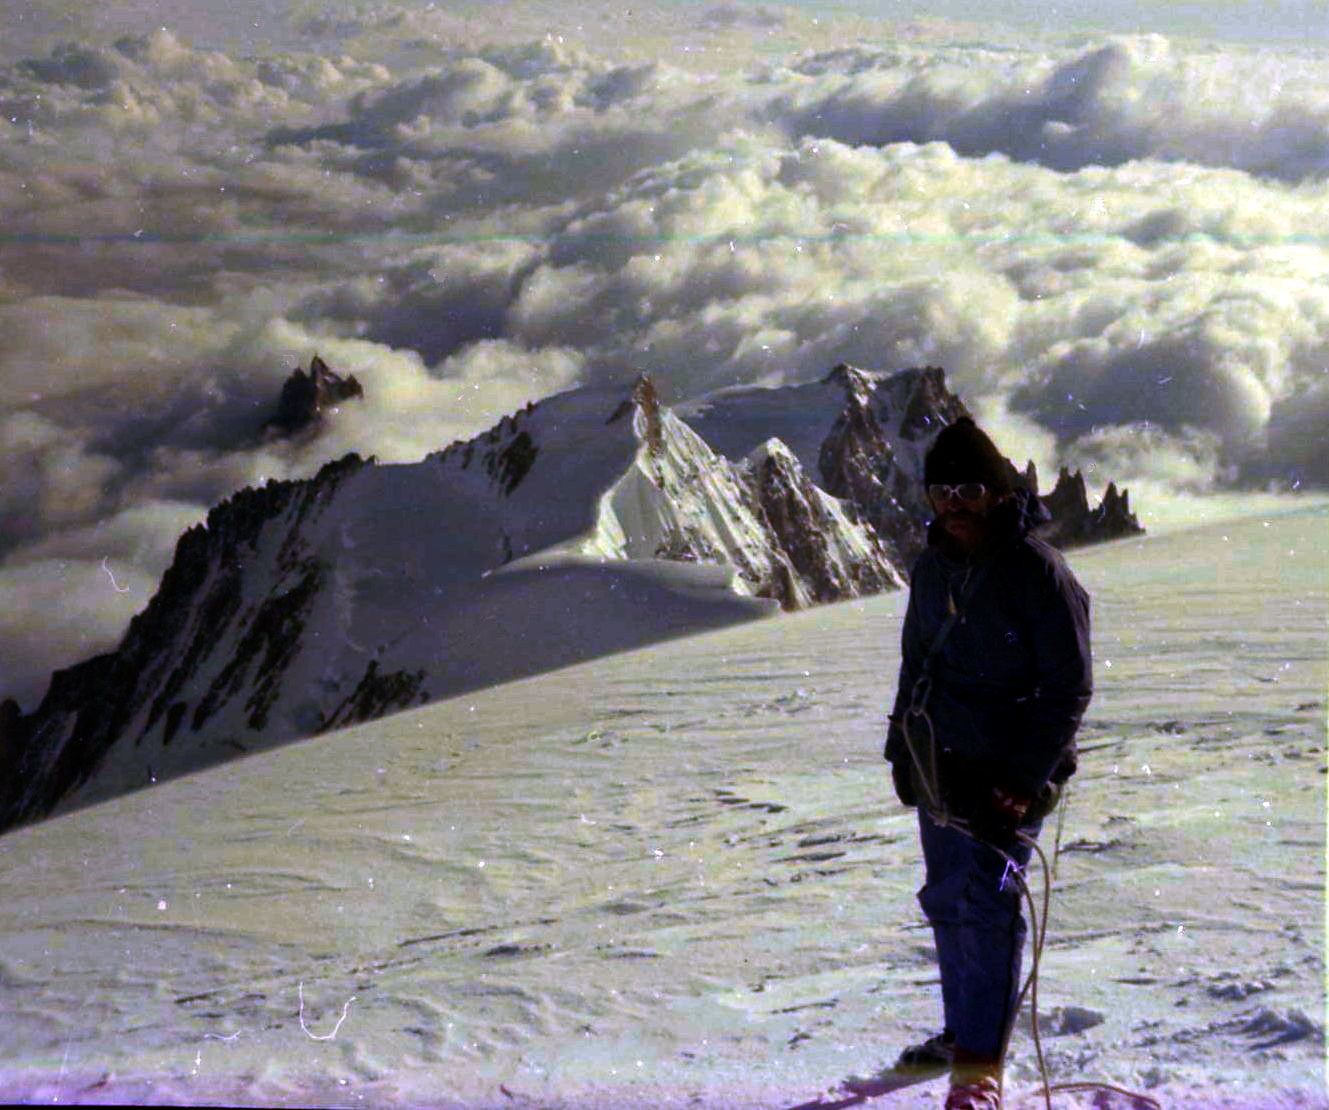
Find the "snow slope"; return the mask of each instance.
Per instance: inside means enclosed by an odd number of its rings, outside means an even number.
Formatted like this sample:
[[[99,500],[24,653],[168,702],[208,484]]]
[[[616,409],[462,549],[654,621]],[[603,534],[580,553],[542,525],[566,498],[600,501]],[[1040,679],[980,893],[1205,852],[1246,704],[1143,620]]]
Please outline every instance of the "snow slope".
[[[937,1020],[937,977],[912,893],[920,881],[911,815],[893,803],[878,752],[905,595],[898,593],[781,615],[514,682],[260,754],[0,837],[0,1097],[17,1101],[568,1108],[783,1108],[803,1102],[847,1073],[879,1064]],[[1047,1057],[1055,1080],[1104,1079],[1148,1090],[1168,1108],[1328,1107],[1324,1084],[1325,511],[1320,507],[1077,550],[1071,560],[1095,599],[1098,691],[1082,736],[1084,756],[1065,816],[1040,998]],[[1016,1034],[1009,1073],[1017,1110],[1042,1106],[1028,1030]],[[892,1096],[892,1108],[937,1106],[937,1083]],[[1128,1105],[1063,1093],[1059,1109]]]

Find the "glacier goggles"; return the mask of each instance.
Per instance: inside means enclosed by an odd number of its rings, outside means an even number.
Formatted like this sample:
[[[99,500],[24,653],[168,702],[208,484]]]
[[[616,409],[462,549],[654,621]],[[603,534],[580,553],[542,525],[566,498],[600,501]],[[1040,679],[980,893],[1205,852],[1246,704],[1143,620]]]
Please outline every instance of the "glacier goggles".
[[[928,486],[928,495],[936,504],[943,504],[955,498],[965,502],[972,503],[979,502],[987,491],[985,484],[978,482],[968,482],[954,485],[935,483]]]

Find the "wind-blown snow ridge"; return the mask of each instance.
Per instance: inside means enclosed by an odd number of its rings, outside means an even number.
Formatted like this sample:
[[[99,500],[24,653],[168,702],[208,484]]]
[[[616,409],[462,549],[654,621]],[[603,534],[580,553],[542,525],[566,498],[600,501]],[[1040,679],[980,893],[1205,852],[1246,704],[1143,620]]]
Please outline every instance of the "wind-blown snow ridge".
[[[666,638],[770,613],[901,588],[905,568],[922,541],[921,452],[932,430],[965,411],[936,368],[876,376],[843,365],[814,385],[721,394],[686,419],[662,405],[648,377],[628,388],[577,389],[530,404],[483,434],[409,464],[381,465],[351,454],[307,480],[241,490],[185,535],[154,599],[132,623],[118,650],[56,674],[38,710],[26,717],[11,706],[0,716],[9,787],[0,802],[2,828],[110,796],[252,751],[455,694]],[[1053,494],[1084,522],[1082,482]]]

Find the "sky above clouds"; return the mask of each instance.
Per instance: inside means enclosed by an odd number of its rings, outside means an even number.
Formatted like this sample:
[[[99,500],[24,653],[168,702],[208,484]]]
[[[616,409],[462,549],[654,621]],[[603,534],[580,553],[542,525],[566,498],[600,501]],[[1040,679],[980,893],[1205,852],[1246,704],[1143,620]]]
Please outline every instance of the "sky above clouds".
[[[1035,30],[982,21],[976,7],[725,3],[300,6],[156,4],[151,11],[18,0],[0,56],[0,458],[0,594],[15,599],[0,619],[0,693],[33,705],[51,669],[113,646],[131,613],[147,601],[181,530],[241,485],[306,474],[347,450],[405,461],[480,431],[528,401],[579,384],[625,382],[647,369],[672,401],[730,385],[808,381],[843,360],[875,370],[937,363],[1014,456],[1127,483],[1147,511],[1149,492],[1212,494],[1235,478],[1324,486],[1329,415],[1329,86],[1323,13],[1314,5],[1095,5],[1062,5]],[[314,441],[272,442],[259,434],[286,377],[316,354],[366,387]]]

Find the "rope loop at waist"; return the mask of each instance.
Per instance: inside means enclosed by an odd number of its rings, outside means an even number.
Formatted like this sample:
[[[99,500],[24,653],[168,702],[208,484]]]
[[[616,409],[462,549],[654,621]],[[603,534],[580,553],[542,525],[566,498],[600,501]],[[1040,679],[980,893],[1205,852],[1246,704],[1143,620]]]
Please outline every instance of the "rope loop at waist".
[[[926,703],[931,693],[932,687],[932,679],[930,675],[923,675],[914,685],[911,691],[910,702],[907,713],[916,716],[926,716]]]
[[[936,823],[943,826],[950,823],[951,817],[942,797],[937,739],[932,721],[926,709],[926,702],[931,689],[931,679],[925,676],[916,683],[911,693],[911,703],[901,723],[906,746],[928,809]]]

